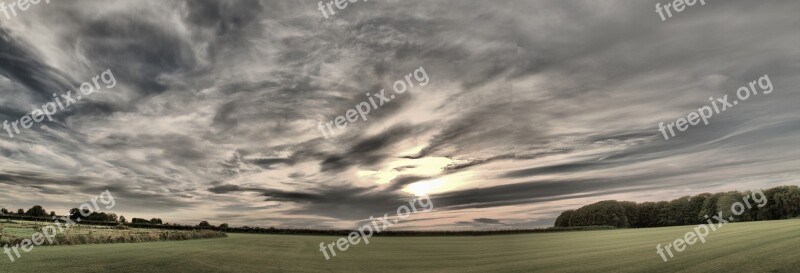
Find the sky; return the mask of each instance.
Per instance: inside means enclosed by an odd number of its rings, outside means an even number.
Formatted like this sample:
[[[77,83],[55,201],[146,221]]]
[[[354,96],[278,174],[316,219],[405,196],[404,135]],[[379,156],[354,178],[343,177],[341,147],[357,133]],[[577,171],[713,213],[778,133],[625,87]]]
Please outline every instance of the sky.
[[[602,200],[661,201],[699,193],[798,185],[800,130],[800,75],[800,1],[704,1],[662,20],[651,1],[554,0],[550,1],[412,1],[406,0],[356,1],[326,18],[315,1],[136,1],[43,1],[14,16],[0,16],[0,120],[13,122],[70,90],[76,97],[81,84],[109,70],[116,82],[111,89],[101,80],[99,89],[14,137],[0,130],[0,206],[14,210],[38,204],[62,214],[109,189],[117,204],[108,211],[131,218],[160,218],[169,223],[195,224],[201,221],[265,227],[349,229],[396,210],[418,196],[429,195],[435,209],[417,213],[393,227],[397,229],[439,230],[536,228],[551,226],[560,212]],[[659,122],[669,124],[726,95],[734,99],[738,88],[767,75],[775,91],[760,93],[667,140],[659,130]],[[383,89],[397,97],[326,139],[318,126],[346,113]],[[423,67],[429,82],[399,94],[392,93],[394,83]]]

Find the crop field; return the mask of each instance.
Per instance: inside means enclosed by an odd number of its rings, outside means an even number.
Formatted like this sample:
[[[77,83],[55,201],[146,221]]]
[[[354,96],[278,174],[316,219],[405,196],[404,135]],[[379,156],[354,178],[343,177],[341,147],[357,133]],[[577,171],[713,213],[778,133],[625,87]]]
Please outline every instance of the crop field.
[[[53,224],[53,222],[37,222],[31,221],[9,220],[0,220],[0,225],[3,229],[2,233],[7,240],[9,237],[18,238],[30,238],[30,236],[40,228],[47,225]],[[109,234],[119,234],[121,230],[113,230],[112,227],[106,226],[82,225],[78,225],[71,228],[71,233],[82,234],[94,233]],[[128,232],[139,232],[139,230],[128,230]]]
[[[64,228],[63,231],[57,229],[53,222],[13,221],[3,219],[0,223],[0,246],[8,244],[13,245],[19,244],[23,239],[31,239],[33,234],[42,232],[43,227],[51,224],[56,232],[52,238],[56,245],[67,245],[113,243],[129,243],[146,242],[168,240],[183,240],[199,238],[213,238],[225,236],[225,233],[203,230],[184,230],[180,231],[172,230],[119,227],[88,225],[75,225],[68,228]]]
[[[642,229],[632,229],[489,236],[420,237],[373,237],[369,245],[354,245],[327,262],[318,250],[320,242],[333,242],[337,237],[318,236],[231,234],[226,238],[127,244],[115,244],[37,247],[12,264],[6,257],[0,262],[0,272],[191,272],[195,273],[208,272],[679,272],[793,272],[800,267],[797,251],[800,240],[800,220],[736,223],[728,224],[708,236],[705,244],[694,244],[665,263],[656,252],[655,245],[669,243],[689,232],[694,226]]]

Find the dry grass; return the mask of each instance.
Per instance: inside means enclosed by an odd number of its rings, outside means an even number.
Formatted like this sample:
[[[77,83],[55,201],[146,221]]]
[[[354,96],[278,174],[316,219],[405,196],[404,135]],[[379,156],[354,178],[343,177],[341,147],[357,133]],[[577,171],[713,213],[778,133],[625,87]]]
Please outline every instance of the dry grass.
[[[121,227],[117,227],[82,225],[76,225],[58,232],[53,241],[53,245],[107,244],[110,243],[132,243],[162,241],[184,240],[214,238],[227,237],[225,233],[216,231],[206,230],[176,230],[144,229]],[[0,246],[5,245],[15,245],[19,244],[26,239],[30,239],[33,234],[41,232],[44,227],[52,223],[21,221],[15,221],[13,222],[0,222]],[[44,244],[50,244],[47,240]]]

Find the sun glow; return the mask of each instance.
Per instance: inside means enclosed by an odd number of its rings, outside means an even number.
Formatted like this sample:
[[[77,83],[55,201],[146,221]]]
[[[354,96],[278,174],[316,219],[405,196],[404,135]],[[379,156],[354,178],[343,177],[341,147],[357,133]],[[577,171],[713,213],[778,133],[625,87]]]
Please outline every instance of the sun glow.
[[[417,196],[433,194],[452,191],[472,182],[472,172],[467,171],[467,172],[446,176],[430,180],[422,181],[410,184],[403,189],[403,191],[413,194]]]
[[[470,182],[472,178],[472,172],[464,172],[453,174],[447,174],[443,173],[446,167],[452,164],[460,163],[458,161],[444,157],[425,157],[427,158],[411,159],[404,158],[395,160],[386,164],[384,168],[380,170],[361,170],[357,172],[357,176],[365,182],[374,183],[380,185],[389,185],[395,178],[405,176],[431,177],[428,179],[413,183],[404,187],[402,191],[419,196],[423,195],[450,191]]]
[[[403,191],[419,196],[430,194],[446,186],[447,182],[445,179],[437,179],[426,181],[418,182],[407,186]]]
[[[453,163],[454,161],[448,158],[440,157],[426,157],[428,158],[414,159],[399,159],[389,163],[383,170],[361,170],[357,172],[358,177],[377,184],[387,184],[397,177],[404,175],[427,176],[434,176],[439,175],[446,166]]]

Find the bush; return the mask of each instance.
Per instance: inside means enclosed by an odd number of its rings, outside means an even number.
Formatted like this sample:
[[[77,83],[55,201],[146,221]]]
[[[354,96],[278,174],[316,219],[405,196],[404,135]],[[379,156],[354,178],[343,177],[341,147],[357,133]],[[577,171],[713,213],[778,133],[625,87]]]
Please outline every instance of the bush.
[[[148,230],[144,231],[138,230],[132,230],[128,227],[118,226],[111,228],[97,229],[92,227],[80,226],[75,226],[55,235],[53,242],[54,245],[106,244],[111,243],[132,243],[174,240],[206,239],[227,237],[227,234],[218,231],[206,230]],[[2,227],[0,227],[0,246],[7,245],[11,246],[20,244],[26,238],[17,238],[2,235]],[[50,244],[46,240],[44,244]]]

